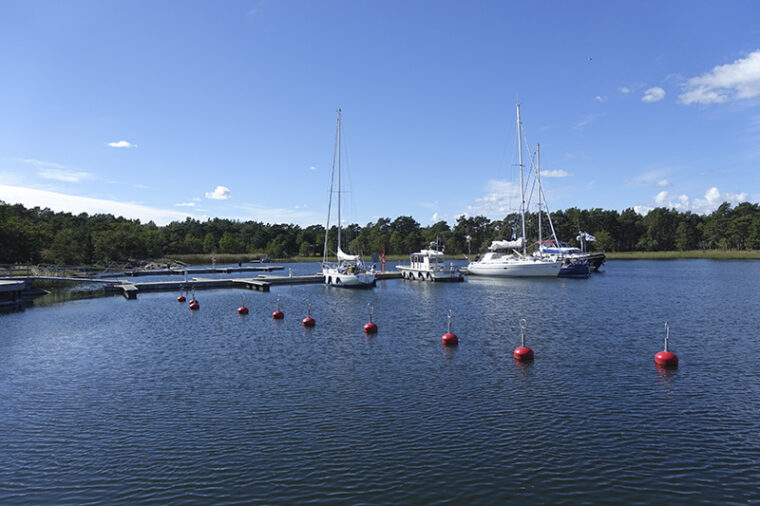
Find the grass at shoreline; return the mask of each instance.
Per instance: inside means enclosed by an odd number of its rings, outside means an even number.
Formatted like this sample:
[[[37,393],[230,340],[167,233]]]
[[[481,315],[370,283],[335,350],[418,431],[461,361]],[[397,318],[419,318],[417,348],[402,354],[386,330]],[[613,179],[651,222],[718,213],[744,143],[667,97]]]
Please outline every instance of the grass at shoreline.
[[[720,259],[724,260],[733,259],[760,259],[760,250],[690,250],[686,251],[657,251],[649,252],[645,251],[629,252],[607,252],[606,254],[608,259],[619,260],[634,260],[647,259],[658,260],[681,259]]]

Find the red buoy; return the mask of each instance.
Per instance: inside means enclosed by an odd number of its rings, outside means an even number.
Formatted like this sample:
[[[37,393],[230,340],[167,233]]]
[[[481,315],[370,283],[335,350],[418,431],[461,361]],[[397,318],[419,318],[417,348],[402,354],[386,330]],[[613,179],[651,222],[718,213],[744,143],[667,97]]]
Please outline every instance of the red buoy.
[[[194,310],[198,310],[199,308],[200,307],[198,302],[196,301],[191,301],[191,302],[189,305],[189,309]]]
[[[242,306],[237,309],[237,313],[241,315],[247,315],[249,312],[248,308],[244,306]]]
[[[197,300],[193,298],[194,299],[192,299],[187,303],[191,304],[198,303],[198,301]]]
[[[534,358],[534,354],[532,350],[525,345],[525,330],[527,326],[527,322],[524,318],[520,320],[521,336],[521,345],[514,350],[513,355],[516,360],[521,361],[532,361]]]
[[[373,321],[373,313],[374,307],[370,302],[368,305],[369,311],[369,321],[363,327],[364,332],[367,334],[374,334],[378,332],[378,327]]]
[[[306,327],[310,328],[315,326],[315,320],[309,316],[308,316],[302,320],[302,323],[304,327]]]
[[[280,299],[281,298],[277,297],[277,304],[276,309],[272,314],[272,318],[276,320],[280,320],[284,318],[284,314],[280,309]]]
[[[669,328],[669,324],[667,321],[665,324],[666,335],[665,338],[664,350],[659,352],[655,354],[654,358],[655,362],[658,366],[670,368],[674,368],[678,367],[678,357],[672,352],[668,351]]]
[[[448,346],[457,346],[458,344],[458,336],[450,332],[448,332],[441,337],[443,345]]]
[[[181,295],[177,297],[177,301],[181,303],[186,301],[186,297],[182,295]]]
[[[458,336],[457,336],[451,332],[451,328],[453,315],[451,310],[449,310],[448,315],[447,333],[444,334],[441,339],[444,346],[458,346]]]
[[[519,361],[529,361],[534,359],[534,353],[529,347],[521,346],[514,349],[514,358]]]

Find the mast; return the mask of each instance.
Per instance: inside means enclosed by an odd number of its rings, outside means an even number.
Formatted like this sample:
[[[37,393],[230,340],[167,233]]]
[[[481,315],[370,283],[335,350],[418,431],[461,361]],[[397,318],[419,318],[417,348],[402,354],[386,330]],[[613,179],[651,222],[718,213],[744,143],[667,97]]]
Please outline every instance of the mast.
[[[341,219],[341,147],[341,108],[338,109],[337,130],[337,158],[338,180],[338,209],[337,213],[338,221],[338,230],[337,251],[341,252],[341,230],[342,226]]]
[[[327,219],[325,230],[325,235],[323,251],[323,264],[327,263],[328,249],[328,242],[330,227],[330,223],[332,203],[332,199],[334,191],[336,156],[339,145],[340,117],[340,110],[338,110],[338,120],[336,130],[336,142],[334,148],[337,151],[334,151],[331,171]],[[338,229],[338,240],[340,245],[340,226]]]
[[[523,257],[527,254],[526,248],[525,229],[525,203],[524,188],[523,173],[522,150],[522,135],[521,131],[520,108],[519,103],[516,104],[517,118],[518,146],[520,181],[521,207],[521,233],[523,244]]]
[[[537,170],[536,174],[538,185],[538,232],[539,252],[541,252],[542,244],[542,194],[541,196],[542,190],[540,174],[540,144],[537,143],[536,157],[537,161]]]

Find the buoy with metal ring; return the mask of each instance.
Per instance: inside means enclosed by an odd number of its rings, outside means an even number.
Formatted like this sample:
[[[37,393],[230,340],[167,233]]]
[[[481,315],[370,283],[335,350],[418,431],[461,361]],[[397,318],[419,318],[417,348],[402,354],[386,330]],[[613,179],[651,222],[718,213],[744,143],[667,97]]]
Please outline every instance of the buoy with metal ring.
[[[368,303],[369,309],[369,322],[364,325],[363,329],[366,334],[374,334],[378,332],[378,327],[373,321],[373,305]]]
[[[678,357],[672,352],[668,351],[669,329],[669,323],[665,321],[665,330],[666,332],[664,344],[664,350],[656,353],[654,357],[655,363],[659,366],[667,368],[678,368]]]
[[[529,347],[525,346],[525,330],[527,326],[527,322],[524,318],[520,320],[521,336],[521,345],[515,349],[513,354],[515,359],[523,362],[528,361],[532,361],[534,358],[534,353]]]
[[[284,318],[284,314],[280,309],[280,298],[278,295],[277,300],[277,304],[276,309],[272,314],[272,318],[276,320],[280,320]]]
[[[177,297],[177,301],[181,303],[186,301],[186,297],[184,295],[180,295]]]
[[[441,339],[444,346],[458,346],[458,336],[451,332],[451,327],[453,315],[451,310],[449,310],[448,315],[447,333],[444,334]]]
[[[245,315],[249,314],[249,311],[247,307],[243,306],[242,306],[237,309],[237,313],[241,315]]]
[[[307,317],[302,320],[302,325],[305,327],[310,328],[315,326],[315,321],[310,315],[310,304],[308,300],[307,301]]]
[[[199,305],[198,301],[194,300],[192,300],[189,304],[189,309],[192,310],[198,310],[200,306]]]

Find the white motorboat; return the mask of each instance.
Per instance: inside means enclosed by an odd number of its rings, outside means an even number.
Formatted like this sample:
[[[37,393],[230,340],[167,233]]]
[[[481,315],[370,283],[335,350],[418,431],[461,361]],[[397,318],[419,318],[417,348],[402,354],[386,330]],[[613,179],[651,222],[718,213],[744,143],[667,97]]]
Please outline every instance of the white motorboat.
[[[472,275],[507,277],[557,277],[562,267],[562,261],[555,258],[528,255],[526,246],[525,233],[525,190],[522,155],[522,128],[519,103],[517,105],[517,125],[521,207],[521,237],[511,240],[501,240],[493,241],[484,255],[470,262],[467,267],[467,272]]]
[[[344,287],[371,287],[375,285],[375,275],[374,266],[368,268],[361,260],[359,255],[352,255],[345,253],[342,249],[341,238],[342,234],[341,217],[341,196],[342,192],[341,183],[341,112],[339,108],[337,123],[335,155],[331,172],[330,193],[328,208],[327,225],[325,231],[325,236],[322,269],[325,284],[329,286]],[[332,203],[332,195],[337,192],[337,226],[338,230],[337,239],[336,263],[327,262],[328,250],[328,236],[330,229],[330,223]],[[334,185],[337,172],[337,190],[334,190]]]
[[[454,266],[452,261],[446,268],[444,253],[444,249],[437,237],[435,241],[431,242],[428,249],[424,249],[410,255],[410,263],[407,265],[397,265],[396,267],[402,274],[402,278],[412,280],[439,282],[442,281],[463,281],[464,277]]]

